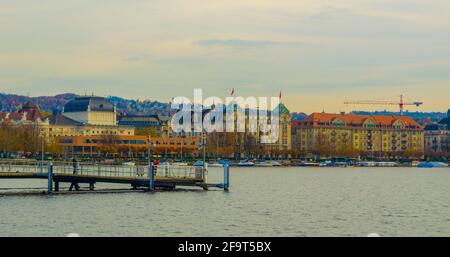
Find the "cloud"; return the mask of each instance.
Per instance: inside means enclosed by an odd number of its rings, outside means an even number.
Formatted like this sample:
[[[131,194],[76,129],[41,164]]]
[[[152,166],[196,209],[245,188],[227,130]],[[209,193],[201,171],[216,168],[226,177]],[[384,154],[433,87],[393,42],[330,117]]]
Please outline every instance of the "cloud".
[[[395,90],[395,94],[403,93],[414,98],[421,95],[423,90],[418,84],[427,90],[429,108],[448,109],[448,99],[444,99],[450,83],[450,17],[448,13],[450,0],[376,0],[332,0],[328,1],[306,0],[209,0],[131,1],[109,0],[106,6],[103,1],[75,0],[30,0],[12,1],[0,0],[0,90],[21,93],[63,92],[80,89],[82,93],[93,88],[95,92],[135,97],[169,98],[176,94],[191,94],[194,87],[202,87],[210,94],[222,95],[234,86],[241,94],[268,94],[282,90],[286,100],[290,98],[294,110],[316,110],[339,108],[342,97],[363,98],[367,92],[374,94]],[[296,97],[305,93],[313,99],[302,104]]]
[[[267,40],[254,40],[234,39],[205,39],[207,40],[202,40],[196,41],[192,44],[204,47],[260,47],[280,45],[292,45],[301,44],[298,42],[282,42]]]

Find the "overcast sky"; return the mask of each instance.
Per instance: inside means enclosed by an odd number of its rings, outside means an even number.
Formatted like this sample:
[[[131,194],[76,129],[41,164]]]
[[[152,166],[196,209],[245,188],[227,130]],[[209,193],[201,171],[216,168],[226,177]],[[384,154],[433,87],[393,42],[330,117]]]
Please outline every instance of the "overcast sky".
[[[129,98],[167,101],[174,96],[193,96],[193,88],[204,88],[204,94],[225,97],[234,86],[237,95],[276,96],[282,90],[283,100],[291,111],[323,111],[334,112],[368,108],[364,106],[345,107],[344,100],[397,100],[400,94],[405,94],[407,99],[425,101],[423,108],[410,107],[409,110],[444,111],[450,108],[450,1],[444,0],[196,0],[0,0],[0,92],[35,95],[48,95],[67,92],[122,96]],[[386,109],[383,105],[369,109]],[[387,107],[395,111],[399,107]]]

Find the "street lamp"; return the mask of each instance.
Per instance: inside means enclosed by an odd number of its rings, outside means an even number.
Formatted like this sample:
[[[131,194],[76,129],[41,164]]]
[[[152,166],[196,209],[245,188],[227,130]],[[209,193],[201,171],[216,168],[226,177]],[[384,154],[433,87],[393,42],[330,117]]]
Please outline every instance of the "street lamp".
[[[45,137],[43,133],[40,133],[38,137],[41,139],[41,172],[43,172],[44,156],[44,144],[45,140],[44,142]]]
[[[151,142],[151,138],[149,134],[148,141],[148,158],[149,164],[148,168],[149,180],[149,191],[152,192],[153,192],[154,188],[154,176],[155,174],[153,169],[153,165],[151,159],[151,147],[152,143]]]
[[[206,168],[206,143],[207,145],[206,138],[206,132],[203,132],[202,135],[203,135],[202,140],[203,138],[202,142],[203,140],[202,144],[203,142],[203,165],[205,170]]]
[[[149,134],[148,139],[148,151],[147,155],[148,153],[148,158],[149,164],[150,166],[151,158],[151,145],[152,145],[151,141],[151,137]]]

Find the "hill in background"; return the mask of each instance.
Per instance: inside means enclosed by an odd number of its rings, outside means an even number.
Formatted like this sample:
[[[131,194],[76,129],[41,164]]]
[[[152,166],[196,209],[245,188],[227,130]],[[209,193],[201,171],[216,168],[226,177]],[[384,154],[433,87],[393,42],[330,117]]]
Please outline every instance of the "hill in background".
[[[31,97],[19,95],[0,93],[0,111],[13,112],[21,109],[24,104],[29,101],[39,106],[42,111],[54,114],[61,113],[64,105],[68,102],[74,99],[78,95],[70,93],[61,94],[53,96],[47,96]],[[156,101],[145,100],[143,101],[139,100],[127,99],[116,96],[106,97],[117,107],[117,111],[121,114],[130,115],[134,115],[138,114],[143,115],[156,115],[169,116],[171,112],[169,104]],[[411,117],[423,125],[433,122],[437,122],[445,118],[447,114],[439,112],[405,112],[405,116]],[[353,111],[354,114],[373,115],[387,115],[385,116],[400,115],[396,112],[379,111],[373,112]],[[302,120],[306,118],[307,114],[300,112],[292,112],[292,120]]]
[[[8,112],[14,112],[21,109],[24,104],[30,101],[40,107],[41,111],[56,114],[61,113],[64,105],[78,96],[78,95],[69,93],[52,96],[47,96],[31,97],[19,95],[0,93],[0,110]],[[117,111],[122,114],[155,114],[169,116],[170,108],[169,104],[156,101],[143,101],[126,99],[115,96],[111,96],[107,99],[110,101],[117,107]]]

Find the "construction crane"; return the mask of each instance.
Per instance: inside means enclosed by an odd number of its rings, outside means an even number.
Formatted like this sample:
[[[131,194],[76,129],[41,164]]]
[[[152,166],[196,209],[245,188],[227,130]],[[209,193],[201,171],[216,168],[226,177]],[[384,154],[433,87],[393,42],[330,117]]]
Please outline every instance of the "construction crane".
[[[344,104],[349,105],[398,105],[400,109],[400,115],[403,116],[404,111],[404,107],[408,105],[415,106],[419,107],[419,106],[423,105],[423,102],[404,102],[403,95],[400,95],[400,100],[399,102],[389,101],[379,101],[375,100],[361,101],[348,101],[344,102]]]

